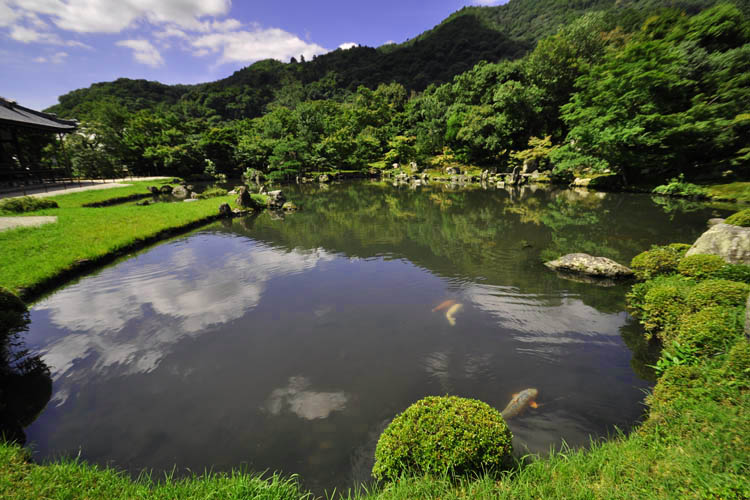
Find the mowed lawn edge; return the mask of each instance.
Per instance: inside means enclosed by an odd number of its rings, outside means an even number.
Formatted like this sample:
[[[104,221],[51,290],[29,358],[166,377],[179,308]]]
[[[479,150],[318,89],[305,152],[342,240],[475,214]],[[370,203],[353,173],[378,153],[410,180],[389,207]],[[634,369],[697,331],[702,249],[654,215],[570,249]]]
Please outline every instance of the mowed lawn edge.
[[[217,219],[219,204],[230,201],[231,197],[226,196],[187,203],[159,203],[146,206],[127,205],[95,208],[77,207],[46,209],[24,214],[58,216],[58,222],[37,227],[17,228],[0,232],[0,244],[2,263],[0,267],[0,285],[12,291],[27,301],[48,289],[60,284],[66,280],[125,253]],[[122,193],[112,192],[111,197],[119,197]]]

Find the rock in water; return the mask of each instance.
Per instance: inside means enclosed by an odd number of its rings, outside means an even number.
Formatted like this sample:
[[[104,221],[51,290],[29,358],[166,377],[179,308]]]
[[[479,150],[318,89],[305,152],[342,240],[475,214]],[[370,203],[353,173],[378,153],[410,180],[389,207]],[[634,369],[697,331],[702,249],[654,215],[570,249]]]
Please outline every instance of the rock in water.
[[[698,254],[710,254],[719,256],[729,263],[750,265],[750,228],[721,223],[713,226],[701,235],[687,252],[686,256]]]
[[[281,190],[277,190],[275,191],[271,191],[267,193],[268,199],[267,203],[269,208],[274,209],[281,209],[286,199]]]
[[[603,257],[597,257],[582,253],[574,253],[563,256],[556,260],[544,263],[546,266],[553,270],[571,273],[578,273],[601,278],[627,278],[633,275],[632,270],[610,259]]]

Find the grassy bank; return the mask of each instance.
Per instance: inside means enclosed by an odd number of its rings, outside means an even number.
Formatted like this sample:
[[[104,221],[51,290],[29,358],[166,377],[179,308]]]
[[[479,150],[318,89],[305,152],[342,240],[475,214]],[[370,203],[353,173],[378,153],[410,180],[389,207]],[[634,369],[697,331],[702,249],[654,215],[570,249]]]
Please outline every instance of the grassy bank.
[[[164,203],[141,206],[126,205],[95,208],[82,207],[86,204],[121,197],[145,191],[146,186],[154,183],[140,183],[134,186],[96,191],[86,191],[52,197],[60,207],[28,212],[20,216],[34,215],[57,216],[57,222],[38,227],[13,229],[0,232],[0,246],[3,250],[3,264],[0,270],[0,285],[27,297],[83,268],[92,266],[104,258],[122,253],[172,234],[177,230],[189,228],[206,221],[212,220],[218,213],[218,206],[223,202],[229,202],[231,197],[227,196],[188,203]]]
[[[654,280],[636,285],[630,295],[635,314],[649,325],[649,334],[665,341],[704,342],[665,354],[659,364],[662,374],[652,394],[645,398],[648,410],[641,425],[628,435],[616,435],[606,441],[593,443],[589,450],[564,450],[532,461],[500,475],[454,480],[443,478],[404,478],[394,483],[341,495],[345,498],[381,500],[390,499],[438,498],[443,499],[492,498],[534,499],[543,498],[604,499],[696,498],[734,499],[750,498],[748,475],[750,463],[750,345],[737,324],[729,325],[722,342],[714,342],[688,319],[710,307],[729,306],[737,318],[744,317],[744,295],[740,305],[727,290],[734,289],[723,280],[716,295],[706,283],[717,279],[745,281],[749,275],[741,270],[701,260],[685,261],[684,248],[664,251],[639,260]],[[225,498],[291,499],[312,497],[293,481],[274,476],[265,481],[252,474],[209,475],[181,480],[141,478],[135,481],[118,472],[67,460],[41,465],[31,464],[22,448],[0,444],[0,498],[16,499]],[[4,250],[10,240],[19,245],[4,255],[18,274],[15,282],[32,285],[76,262],[79,253],[99,244],[93,256],[132,244],[169,227],[213,213],[226,197],[181,204],[157,204],[145,207],[82,208],[71,201],[71,207],[41,210],[37,215],[56,215],[67,221],[67,230],[59,234],[38,232],[46,227],[0,233],[0,244]],[[50,253],[67,255],[46,273],[34,274]],[[7,285],[7,266],[1,268],[0,285]],[[21,265],[26,251],[35,264]],[[56,239],[42,246],[43,234]],[[112,242],[122,233],[129,236],[118,243]],[[712,328],[728,326],[719,321]],[[715,304],[715,295],[725,297]]]

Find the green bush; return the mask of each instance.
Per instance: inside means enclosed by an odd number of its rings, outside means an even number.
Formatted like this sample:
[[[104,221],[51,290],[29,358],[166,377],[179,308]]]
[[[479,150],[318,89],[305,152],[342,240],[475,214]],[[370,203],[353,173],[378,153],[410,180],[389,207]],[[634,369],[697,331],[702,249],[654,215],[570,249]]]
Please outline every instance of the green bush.
[[[686,299],[694,282],[681,276],[671,276],[656,280],[643,296],[643,305],[641,311],[641,322],[650,333],[655,334],[663,343],[672,340],[673,334],[679,323],[680,317],[689,312]]]
[[[685,257],[678,263],[678,272],[686,276],[702,279],[711,275],[725,266],[726,262],[720,257],[716,255],[698,254]]]
[[[734,308],[718,306],[712,306],[685,316],[681,319],[676,338],[677,342],[684,346],[695,348],[698,355],[711,355],[728,350],[743,335],[744,315],[744,308]]]
[[[707,190],[702,187],[685,181],[684,175],[680,174],[679,178],[672,178],[668,184],[658,186],[651,191],[656,194],[671,196],[678,196],[698,198],[702,198],[707,197]]]
[[[643,280],[649,279],[657,276],[676,272],[680,260],[684,255],[687,250],[682,243],[668,246],[656,246],[635,256],[631,261],[631,268],[638,279]]]
[[[731,349],[724,363],[724,369],[727,374],[734,377],[743,378],[750,378],[750,342],[745,337],[736,343]]]
[[[204,199],[223,196],[226,196],[228,192],[227,190],[219,187],[209,187],[202,192],[198,196],[199,199]]]
[[[686,302],[692,311],[697,311],[703,308],[713,306],[723,306],[732,307],[745,305],[747,298],[750,293],[750,285],[727,280],[713,279],[701,282],[691,289],[687,297]]]
[[[53,200],[46,198],[40,198],[25,196],[24,197],[12,198],[0,202],[0,211],[4,211],[18,213],[22,213],[51,208],[58,208],[58,204]]]
[[[376,449],[373,476],[379,479],[394,480],[405,474],[434,475],[478,473],[508,465],[512,448],[512,435],[500,413],[485,403],[475,400],[451,396],[439,397],[431,396],[416,402],[395,418],[379,438]]]
[[[737,212],[726,219],[724,223],[728,224],[745,227],[750,227],[750,209],[744,209],[744,210]]]
[[[750,266],[739,264],[725,264],[722,268],[718,270],[711,275],[712,278],[723,279],[737,282],[741,282],[750,284]]]

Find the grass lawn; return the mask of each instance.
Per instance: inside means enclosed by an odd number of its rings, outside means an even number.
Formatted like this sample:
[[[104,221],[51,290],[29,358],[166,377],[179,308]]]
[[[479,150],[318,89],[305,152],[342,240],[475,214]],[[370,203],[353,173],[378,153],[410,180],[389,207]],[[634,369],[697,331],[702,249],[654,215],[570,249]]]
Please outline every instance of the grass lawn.
[[[0,232],[0,246],[3,250],[3,264],[0,268],[0,285],[16,293],[54,279],[64,273],[69,272],[83,260],[94,260],[133,247],[141,242],[155,238],[164,231],[187,226],[209,219],[218,213],[218,205],[231,200],[230,196],[201,200],[189,203],[160,203],[147,206],[120,205],[98,208],[84,208],[83,204],[144,192],[147,185],[153,185],[152,181],[128,187],[94,191],[86,191],[52,197],[61,207],[39,210],[21,215],[45,215],[58,217],[58,222],[38,227],[18,228]]]
[[[708,191],[708,195],[713,199],[720,201],[734,201],[750,203],[750,182],[732,182],[734,183],[708,185],[706,187]]]
[[[647,400],[648,410],[641,425],[628,435],[617,435],[608,440],[592,444],[589,450],[563,450],[543,459],[536,458],[498,475],[455,479],[406,477],[396,482],[333,496],[343,498],[376,500],[429,498],[446,500],[484,498],[511,499],[750,499],[750,342],[741,334],[721,351],[667,367]],[[183,226],[216,214],[219,204],[230,199],[225,197],[187,203],[81,208],[82,193],[71,196],[61,208],[36,211],[34,215],[57,215],[60,222],[41,227],[16,229],[0,233],[4,261],[0,273],[0,285],[17,291],[60,274],[81,259],[95,259],[159,234],[166,229]],[[226,475],[207,475],[180,480],[165,478],[155,481],[146,476],[133,480],[111,469],[103,469],[68,458],[39,466],[29,462],[27,452],[16,446],[0,443],[0,498],[11,500],[42,499],[291,499],[312,497],[292,479],[286,480],[276,475],[262,480],[256,475],[239,472]],[[113,190],[108,190],[111,197],[121,196]]]

